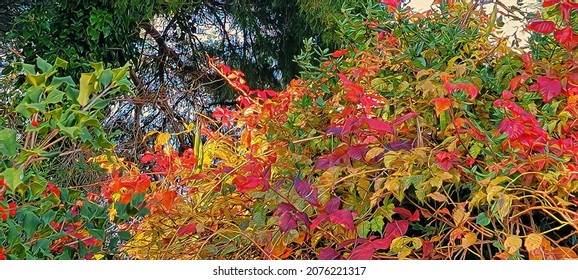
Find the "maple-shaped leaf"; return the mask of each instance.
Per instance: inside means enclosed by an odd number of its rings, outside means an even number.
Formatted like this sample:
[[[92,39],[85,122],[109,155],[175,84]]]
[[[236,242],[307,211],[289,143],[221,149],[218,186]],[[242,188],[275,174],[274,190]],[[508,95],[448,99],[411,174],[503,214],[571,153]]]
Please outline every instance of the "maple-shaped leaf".
[[[351,211],[347,209],[342,209],[334,212],[329,216],[329,220],[334,224],[340,224],[353,231],[355,230],[355,226],[353,220],[353,215]]]
[[[312,186],[309,182],[302,180],[298,178],[294,178],[294,186],[296,190],[297,193],[304,199],[311,204],[315,206],[320,206],[318,198],[318,190],[317,188],[313,188]]]
[[[342,259],[341,253],[338,251],[330,247],[329,247],[321,250],[320,250],[318,258],[320,260],[337,260]]]
[[[441,113],[447,110],[451,107],[452,101],[452,99],[448,98],[435,98],[430,100],[430,104],[434,104],[435,108],[436,115],[439,117]]]
[[[536,21],[532,22],[526,26],[527,29],[544,34],[548,34],[552,32],[556,29],[556,25],[557,24],[552,21],[546,21],[538,20],[540,21]]]
[[[279,221],[278,221],[280,232],[285,233],[293,229],[297,229],[297,219],[293,213],[289,212],[283,212],[279,217]]]
[[[505,133],[509,136],[510,140],[517,140],[524,133],[525,129],[525,124],[520,122],[519,121],[506,118],[502,120],[497,130],[500,133]]]
[[[559,79],[542,76],[537,78],[538,82],[537,80],[538,85],[538,89],[540,92],[543,98],[544,102],[548,103],[549,102],[554,98],[560,95],[562,91],[562,84]]]
[[[195,233],[197,228],[196,224],[193,223],[181,228],[177,231],[177,235],[180,237],[186,234]]]

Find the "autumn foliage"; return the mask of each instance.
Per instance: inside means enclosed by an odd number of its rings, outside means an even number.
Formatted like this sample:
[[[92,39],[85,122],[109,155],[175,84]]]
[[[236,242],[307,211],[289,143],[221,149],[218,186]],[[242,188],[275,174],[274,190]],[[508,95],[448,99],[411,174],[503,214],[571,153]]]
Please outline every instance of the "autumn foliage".
[[[238,92],[236,108],[215,108],[211,116],[199,114],[180,134],[194,134],[194,146],[184,149],[170,145],[175,134],[152,131],[145,136],[154,142],[138,163],[130,163],[112,155],[93,158],[110,176],[99,188],[98,204],[106,208],[108,221],[132,236],[119,243],[119,251],[111,256],[141,259],[578,259],[578,198],[578,72],[576,50],[578,38],[572,26],[578,6],[570,1],[544,1],[544,19],[535,19],[526,26],[537,42],[528,53],[508,48],[506,40],[496,35],[496,10],[487,14],[471,3],[444,1],[436,9],[421,14],[397,9],[400,1],[382,1],[367,16],[345,11],[347,20],[340,25],[346,47],[334,52],[319,50],[310,44],[298,59],[303,68],[300,79],[295,79],[282,91],[250,89],[242,72],[230,68],[215,58],[209,59],[210,68]],[[50,245],[53,255],[70,246],[98,247],[109,239],[89,239],[92,229],[82,229],[82,223],[53,224],[68,235]],[[0,216],[10,219],[20,206],[0,200]],[[58,189],[46,187],[47,194],[59,196]],[[10,248],[0,249],[0,257],[10,254]],[[15,195],[7,193],[10,202],[18,201]]]

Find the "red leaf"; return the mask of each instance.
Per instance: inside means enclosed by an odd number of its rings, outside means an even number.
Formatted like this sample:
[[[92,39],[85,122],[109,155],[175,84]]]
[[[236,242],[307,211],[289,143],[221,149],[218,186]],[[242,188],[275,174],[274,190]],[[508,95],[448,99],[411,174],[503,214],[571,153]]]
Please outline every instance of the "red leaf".
[[[570,25],[564,28],[554,32],[554,36],[557,41],[566,48],[570,50],[574,49],[578,43],[578,35],[576,35]]]
[[[386,225],[385,231],[385,235],[383,235],[387,238],[391,238],[391,240],[398,237],[403,236],[407,231],[409,226],[409,222],[406,220],[394,220]]]
[[[142,164],[145,164],[149,162],[154,160],[155,158],[155,156],[151,154],[144,154],[146,155],[142,156],[141,161]]]
[[[426,241],[422,241],[423,246],[422,244],[423,256],[424,258],[428,256],[433,253],[434,245],[433,247],[433,242]]]
[[[534,21],[526,26],[527,29],[544,34],[548,34],[554,31],[556,27],[555,23],[551,21]]]
[[[342,259],[340,252],[330,247],[329,247],[321,250],[319,254],[319,260],[333,260]]]
[[[453,101],[449,98],[433,98],[435,99],[431,99],[429,103],[431,104],[433,103],[435,107],[435,111],[437,116],[438,116],[443,112],[447,110],[451,107],[451,101]]]
[[[353,220],[353,215],[351,211],[347,209],[342,209],[336,211],[329,216],[330,221],[335,224],[340,224],[353,231],[355,230],[355,226]]]
[[[510,82],[509,87],[510,85],[510,90],[515,90],[518,86],[522,78],[522,76],[517,76],[513,78],[512,79]]]
[[[196,224],[193,223],[188,225],[184,227],[183,227],[178,230],[177,235],[180,237],[186,234],[193,233],[197,232],[196,231]]]
[[[548,103],[549,102],[554,98],[560,95],[562,91],[562,85],[559,79],[546,77],[542,76],[543,77],[538,77],[538,88],[543,98],[544,102]]]
[[[375,252],[375,248],[373,247],[371,243],[366,243],[354,248],[350,255],[349,260],[368,260],[372,259],[373,253]]]
[[[508,119],[507,118],[502,120],[499,127],[497,131],[501,133],[505,133],[509,136],[510,140],[516,140],[523,134],[525,130],[525,126],[524,124],[514,120]]]
[[[294,186],[298,194],[304,199],[311,204],[315,206],[320,206],[318,199],[318,191],[315,187],[314,189],[311,184],[298,178],[294,178]]]
[[[458,83],[457,88],[461,90],[465,90],[470,96],[470,99],[473,100],[476,98],[479,92],[477,88],[474,85],[470,84],[459,84]]]
[[[562,12],[562,16],[563,20],[567,22],[567,24],[570,20],[571,8],[573,7],[567,3],[562,3],[559,8],[560,8],[561,12]]]
[[[348,50],[344,49],[340,49],[342,50],[338,50],[332,53],[332,57],[337,58],[338,58],[348,53]]]
[[[502,98],[506,100],[513,99],[515,96],[512,92],[507,90],[503,90],[502,94]]]
[[[559,3],[562,0],[544,0],[543,5],[544,8],[552,6]]]
[[[344,163],[348,160],[349,160],[349,155],[347,154],[348,148],[346,144],[338,146],[334,152],[326,156],[320,156],[317,161],[315,165],[315,169],[326,170],[330,168],[331,167]]]
[[[405,115],[398,118],[393,121],[392,124],[393,126],[397,126],[403,123],[407,120],[411,118],[415,117],[419,115],[417,112],[410,112],[412,113],[405,114]]]
[[[364,123],[367,124],[368,127],[374,130],[390,134],[393,134],[393,128],[391,124],[381,119],[373,118],[369,118],[364,116],[359,119]]]
[[[311,223],[309,227],[311,231],[317,228],[317,226],[323,222],[328,218],[329,218],[329,215],[325,213],[320,213]]]
[[[392,8],[397,8],[399,4],[402,1],[400,0],[381,0],[382,5],[383,4],[387,4],[386,5]]]
[[[410,218],[412,215],[411,211],[408,210],[402,207],[395,207],[393,210],[394,212],[399,214],[406,218]]]

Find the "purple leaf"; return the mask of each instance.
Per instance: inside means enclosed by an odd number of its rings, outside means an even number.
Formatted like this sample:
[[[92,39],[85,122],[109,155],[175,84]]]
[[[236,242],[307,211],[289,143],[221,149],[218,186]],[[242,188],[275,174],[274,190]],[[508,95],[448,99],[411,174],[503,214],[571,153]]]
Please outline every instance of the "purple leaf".
[[[326,213],[331,214],[337,210],[339,209],[340,204],[340,200],[338,197],[334,197],[326,203],[325,208]]]
[[[279,216],[279,227],[281,232],[284,233],[297,228],[297,220],[293,213],[289,212],[285,212]]]
[[[359,161],[363,161],[364,160],[364,156],[367,151],[367,145],[361,144],[362,145],[358,145],[350,146],[347,151],[347,155],[348,155],[352,158]]]
[[[319,254],[319,260],[331,260],[342,259],[340,252],[330,247],[329,247],[321,250]]]
[[[275,212],[274,213],[275,216],[282,214],[286,212],[298,212],[298,211],[293,205],[286,203],[279,203]]]
[[[298,220],[300,220],[308,229],[311,225],[311,222],[309,218],[306,213],[302,212],[299,212],[295,215]]]
[[[298,178],[294,178],[294,185],[297,192],[301,197],[311,204],[315,206],[320,206],[318,199],[318,191],[315,187],[314,189],[311,184]]]

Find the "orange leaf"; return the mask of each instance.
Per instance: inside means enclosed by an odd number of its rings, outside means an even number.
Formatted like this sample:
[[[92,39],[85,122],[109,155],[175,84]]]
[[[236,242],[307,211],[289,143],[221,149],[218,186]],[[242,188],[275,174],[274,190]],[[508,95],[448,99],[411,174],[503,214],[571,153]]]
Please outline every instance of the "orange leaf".
[[[451,105],[452,101],[450,98],[435,98],[430,101],[430,104],[434,103],[436,115],[438,116],[443,112],[449,109]]]

